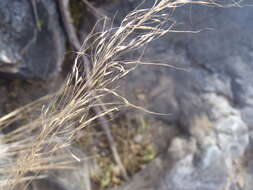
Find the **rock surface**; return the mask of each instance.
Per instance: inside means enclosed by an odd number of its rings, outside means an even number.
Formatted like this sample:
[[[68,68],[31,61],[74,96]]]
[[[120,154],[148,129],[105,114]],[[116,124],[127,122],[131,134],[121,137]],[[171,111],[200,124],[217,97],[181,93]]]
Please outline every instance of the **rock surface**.
[[[173,190],[188,190],[249,189],[253,172],[246,169],[252,159],[252,150],[248,150],[252,141],[252,132],[253,80],[251,76],[253,72],[253,25],[251,21],[253,16],[253,6],[240,8],[234,7],[226,9],[222,8],[194,5],[181,7],[175,10],[172,17],[180,24],[176,25],[174,29],[187,30],[203,30],[198,34],[174,33],[166,35],[161,39],[153,42],[146,52],[149,61],[159,61],[183,68],[188,71],[172,70],[161,67],[146,67],[142,66],[136,71],[132,73],[126,81],[131,81],[131,85],[125,87],[134,92],[143,88],[143,93],[148,96],[149,107],[156,111],[171,114],[165,117],[159,117],[167,122],[178,123],[184,131],[186,136],[193,140],[178,140],[171,144],[166,158],[177,155],[172,167],[166,168],[166,160],[163,166],[164,172],[159,179],[151,174],[148,178],[155,178],[156,183],[147,183],[146,189]],[[109,14],[113,15],[113,10],[120,9],[115,5],[107,8]],[[121,189],[134,189],[134,181],[123,187]],[[197,143],[191,148],[185,150],[190,141]],[[123,17],[124,11],[117,13],[119,19]],[[153,1],[146,1],[145,6],[151,6]],[[133,1],[134,8],[140,1]],[[250,156],[245,156],[245,151],[248,151]],[[224,3],[232,3],[232,1],[224,1]]]
[[[0,73],[6,73],[13,76],[20,76],[26,78],[36,78],[45,79],[55,74],[60,70],[60,66],[63,61],[65,49],[65,38],[63,34],[63,31],[60,25],[60,20],[55,1],[51,0],[41,0],[37,1],[23,0],[1,0],[0,3]],[[34,6],[32,2],[35,2]]]

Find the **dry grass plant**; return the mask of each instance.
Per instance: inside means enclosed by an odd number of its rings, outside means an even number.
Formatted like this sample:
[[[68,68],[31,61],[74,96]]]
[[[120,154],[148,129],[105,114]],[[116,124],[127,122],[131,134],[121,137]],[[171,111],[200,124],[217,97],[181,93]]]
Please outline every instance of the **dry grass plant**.
[[[123,20],[119,27],[113,27],[109,28],[104,25],[104,31],[89,35],[86,39],[77,55],[72,71],[59,91],[55,93],[14,111],[0,118],[0,125],[1,129],[22,121],[20,126],[7,134],[0,136],[0,143],[1,147],[0,158],[0,185],[2,189],[13,189],[19,184],[25,182],[23,188],[25,189],[30,181],[36,178],[46,177],[47,171],[54,169],[73,169],[72,163],[83,160],[80,158],[76,158],[68,147],[74,141],[77,134],[86,127],[94,125],[94,121],[101,117],[117,111],[125,107],[130,107],[151,113],[153,113],[143,108],[132,104],[126,99],[119,95],[113,88],[113,83],[126,75],[133,70],[140,64],[149,64],[161,65],[169,67],[168,65],[156,63],[146,63],[139,60],[123,60],[121,55],[125,55],[142,47],[149,43],[153,40],[169,32],[200,32],[198,31],[178,31],[173,29],[176,23],[170,19],[175,9],[186,4],[198,4],[210,6],[221,6],[213,1],[161,0],[157,0],[152,7],[145,9],[137,9],[129,13]],[[100,106],[100,101],[110,94],[117,98],[112,102],[105,102],[102,104],[108,108],[98,115],[92,115],[90,110]],[[82,59],[83,55],[88,57],[92,65],[89,76],[85,75]],[[41,114],[23,124],[23,116],[32,113],[37,110],[41,110]],[[104,23],[102,21],[97,24]]]

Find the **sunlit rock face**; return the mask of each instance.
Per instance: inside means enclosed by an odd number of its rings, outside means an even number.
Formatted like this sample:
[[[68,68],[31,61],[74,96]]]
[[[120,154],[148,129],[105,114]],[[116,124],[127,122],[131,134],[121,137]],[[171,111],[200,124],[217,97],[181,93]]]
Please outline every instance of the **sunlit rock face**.
[[[59,72],[61,63],[63,61],[65,49],[65,38],[61,27],[60,26],[60,20],[55,1],[51,0],[35,1],[35,5],[32,5],[32,1],[22,0],[1,0],[0,5],[0,67],[1,77],[3,73],[12,77],[34,78],[45,79]]]

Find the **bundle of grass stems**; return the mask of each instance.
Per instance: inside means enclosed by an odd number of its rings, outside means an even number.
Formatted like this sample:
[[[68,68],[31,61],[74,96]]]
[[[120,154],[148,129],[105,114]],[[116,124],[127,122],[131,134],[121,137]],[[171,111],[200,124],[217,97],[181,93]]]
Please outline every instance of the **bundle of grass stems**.
[[[119,27],[109,27],[105,26],[101,32],[89,34],[83,43],[81,49],[77,52],[77,56],[71,72],[62,86],[58,91],[20,108],[0,118],[0,126],[2,130],[15,124],[16,126],[14,130],[0,136],[0,185],[1,189],[26,189],[28,185],[32,180],[45,177],[49,170],[74,169],[73,164],[78,161],[69,149],[79,132],[89,126],[93,126],[98,118],[106,116],[125,107],[131,107],[149,112],[143,108],[133,105],[126,99],[118,94],[114,88],[114,83],[142,64],[147,65],[168,65],[156,63],[142,62],[141,57],[137,60],[126,60],[121,57],[135,51],[167,33],[174,32],[199,32],[197,31],[177,31],[173,29],[176,24],[171,18],[175,9],[186,4],[200,4],[210,6],[220,6],[213,1],[156,0],[151,8],[143,9],[136,9],[128,14],[122,21]],[[91,114],[91,110],[103,106],[105,109],[97,115]],[[83,60],[84,55],[89,60],[90,66],[89,72],[85,72],[86,64]],[[113,101],[105,102],[105,96],[114,96]],[[23,119],[28,115],[32,115],[30,120]],[[97,24],[103,24],[102,21]]]

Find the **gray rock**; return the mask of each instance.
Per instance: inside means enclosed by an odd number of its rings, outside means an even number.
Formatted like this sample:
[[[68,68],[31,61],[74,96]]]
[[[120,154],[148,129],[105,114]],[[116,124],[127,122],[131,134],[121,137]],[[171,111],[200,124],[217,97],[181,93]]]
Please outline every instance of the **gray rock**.
[[[41,173],[47,176],[41,179],[36,179],[32,181],[31,189],[28,190],[45,190],[43,189],[52,190],[90,190],[91,188],[89,171],[93,165],[94,163],[88,158],[84,152],[72,144],[71,146],[61,149],[63,150],[56,151],[55,155],[63,159],[68,157],[69,158],[64,161],[69,162],[69,164],[70,168],[64,168],[52,170],[49,170]],[[57,139],[60,140],[61,142],[61,139]]]
[[[65,38],[62,29],[60,25],[59,16],[57,9],[56,2],[52,0],[38,0],[35,7],[32,6],[32,1],[24,0],[1,0],[0,5],[0,72],[28,78],[40,78],[45,79],[59,72],[61,63],[63,61],[65,49]]]
[[[160,190],[206,190],[225,189],[227,181],[228,174],[228,170],[225,166],[225,159],[221,151],[217,146],[211,146],[203,152],[196,162],[193,154],[191,154],[178,161],[175,165],[161,181],[159,189]]]
[[[237,168],[234,164],[235,160],[244,160],[244,153],[253,137],[250,133],[252,127],[253,89],[253,35],[253,25],[252,21],[253,13],[253,6],[248,6],[241,8],[222,8],[194,5],[177,8],[174,12],[172,18],[181,24],[176,26],[176,29],[187,30],[202,30],[199,34],[172,33],[165,36],[161,39],[153,42],[146,52],[149,61],[156,60],[186,69],[188,71],[175,70],[159,67],[142,67],[127,78],[132,82],[129,90],[143,87],[150,97],[150,109],[165,113],[173,113],[169,116],[160,117],[168,122],[179,123],[186,134],[195,139],[197,149],[187,149],[187,143],[172,143],[170,149],[180,153],[172,169],[165,169],[165,174],[159,183],[162,190],[212,190],[229,188],[230,189],[238,189],[237,178]],[[200,118],[204,115],[211,122],[210,129],[205,129],[206,123],[196,126],[195,120]],[[242,178],[245,180],[245,184],[251,184],[249,180],[253,173],[243,172]],[[145,1],[144,6],[151,6],[154,1]],[[118,12],[119,18],[123,17],[124,11]],[[226,0],[222,3],[233,3],[234,1]],[[114,10],[119,7],[115,6],[107,9]],[[188,154],[183,154],[184,150],[188,150]],[[250,189],[245,186],[240,189]],[[243,1],[247,4],[251,1]]]
[[[217,143],[222,150],[225,155],[229,157],[231,156],[235,159],[242,156],[249,143],[249,133],[248,128],[244,121],[243,121],[240,113],[237,109],[233,108],[225,97],[214,94],[205,94],[204,97],[205,101],[204,102],[208,105],[209,109],[209,117],[213,119],[214,130],[217,135]]]
[[[248,126],[251,131],[252,131],[253,127],[253,106],[247,106],[243,107],[243,109],[241,109],[242,118]]]
[[[231,116],[227,119],[221,120],[217,126],[218,136],[218,142],[224,153],[225,155],[226,153],[230,156],[235,159],[241,157],[245,151],[249,142],[249,137],[247,128],[240,118]]]

